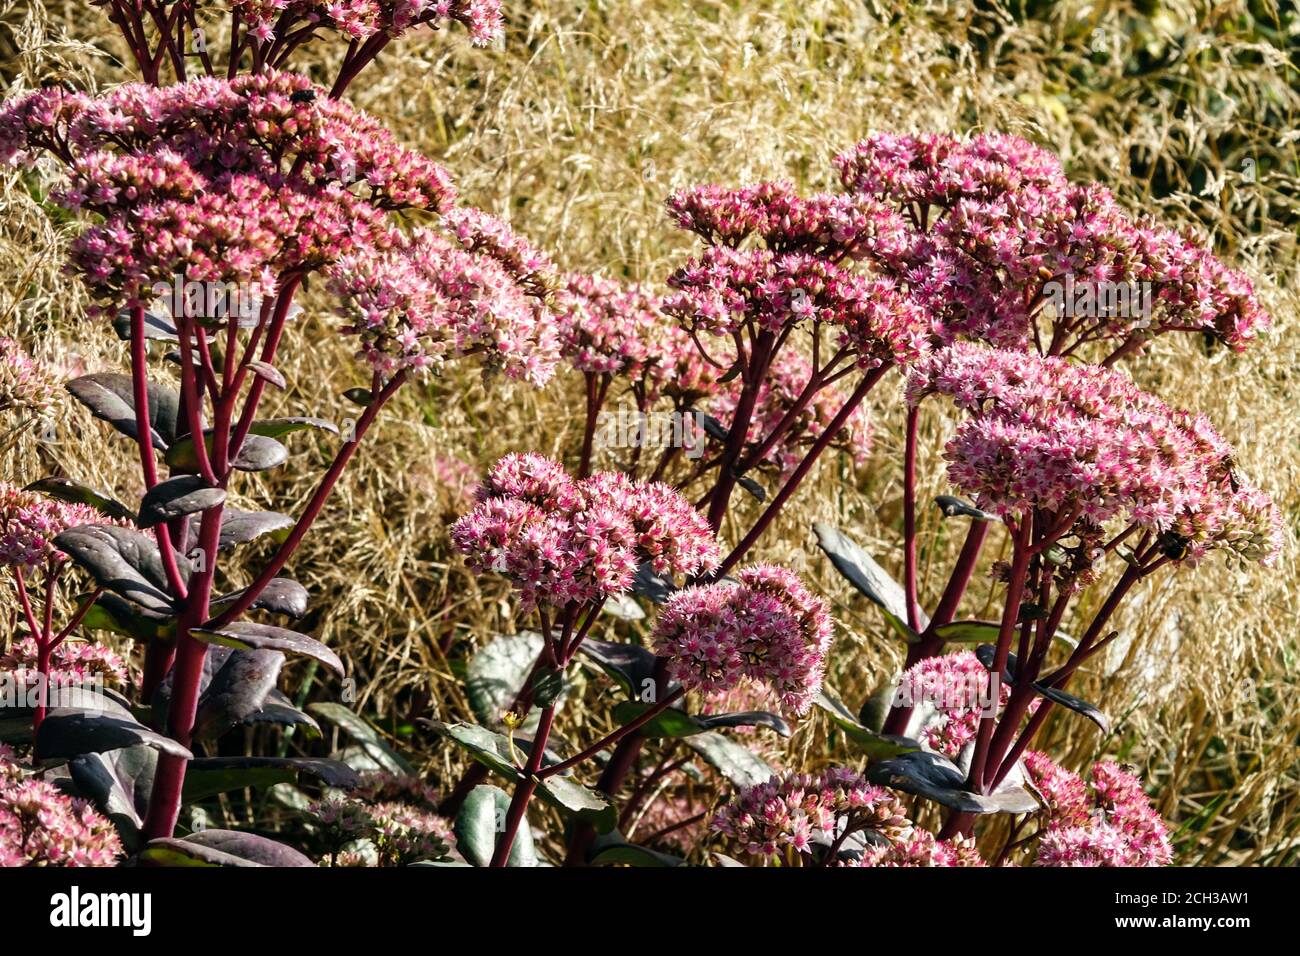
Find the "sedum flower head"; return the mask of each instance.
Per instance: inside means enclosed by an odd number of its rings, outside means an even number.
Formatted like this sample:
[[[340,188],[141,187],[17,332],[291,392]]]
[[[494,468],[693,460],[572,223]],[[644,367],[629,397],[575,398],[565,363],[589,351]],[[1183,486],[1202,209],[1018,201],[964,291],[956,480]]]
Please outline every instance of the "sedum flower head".
[[[16,340],[0,336],[0,412],[15,410],[40,414],[51,408],[59,398],[60,383],[57,375],[50,367],[33,359]]]
[[[124,658],[107,646],[79,641],[63,641],[52,651],[47,679],[50,683],[63,686],[76,686],[99,681],[108,686],[122,687],[127,683],[127,665]],[[7,653],[0,655],[0,673],[12,672],[20,683],[27,684],[38,679],[38,645],[34,638],[26,637],[14,642]]]
[[[1103,867],[1168,865],[1173,857],[1167,826],[1150,803],[1138,778],[1110,760],[1093,764],[1090,789],[1079,776],[1061,768],[1043,754],[1031,751],[1025,754],[1025,765],[1031,781],[1045,800],[1046,808],[1035,866]]]
[[[0,748],[0,867],[41,866],[113,866],[123,854],[122,844],[113,825],[95,810],[88,801],[67,796],[46,781],[25,776],[6,748]]]
[[[916,826],[905,834],[881,845],[869,846],[857,865],[865,867],[983,867],[987,865],[979,853],[973,838],[955,837],[946,841],[940,841],[929,831]]]
[[[1006,348],[1059,352],[1070,342],[1135,339],[1139,342],[1169,331],[1205,331],[1240,351],[1271,323],[1245,274],[1226,267],[1195,238],[1165,227],[1149,217],[1131,218],[1104,186],[1070,183],[1056,156],[1017,137],[994,134],[971,136],[874,134],[835,160],[844,186],[853,194],[907,214],[905,234],[897,243],[903,254],[880,264],[903,281],[934,315],[936,332],[946,341],[968,337]],[[1105,287],[1149,285],[1150,309],[1095,309],[1088,315],[1071,317],[1072,329],[1057,321],[1050,341],[1036,337],[1034,328],[1045,301],[1046,284],[1068,278],[1093,294]]]
[[[670,659],[671,675],[687,689],[710,694],[728,691],[744,679],[770,688],[785,708],[799,715],[806,714],[820,689],[834,626],[826,603],[809,592],[791,571],[774,565],[754,565],[736,572],[736,583],[726,581],[690,587],[673,594],[664,606],[654,632],[656,652]]]
[[[946,394],[967,415],[945,448],[949,480],[975,496],[980,507],[1001,515],[1025,514],[1032,508],[1076,516],[1084,533],[1114,518],[1156,531],[1176,534],[1187,543],[1186,556],[1195,560],[1212,549],[1225,549],[1245,559],[1270,563],[1281,550],[1283,535],[1280,514],[1267,496],[1243,481],[1234,469],[1231,449],[1205,417],[1170,408],[1116,371],[1048,357],[963,343],[941,350],[915,368],[908,382],[908,398],[914,404],[930,393]]]
[[[889,839],[902,838],[912,829],[900,801],[892,791],[869,784],[861,774],[846,768],[832,768],[815,774],[786,774],[773,777],[765,783],[743,788],[715,814],[711,824],[712,829],[731,838],[748,854],[769,859],[783,856],[791,849],[799,854],[810,851],[816,831],[839,833],[848,825],[869,829]]]
[[[485,46],[501,35],[503,23],[500,0],[233,0],[231,7],[241,15],[250,36],[260,43],[269,44],[276,36],[299,29],[304,24],[313,24],[316,29],[330,29],[351,40],[366,40],[379,33],[395,38],[417,27],[427,25],[437,30],[444,22],[457,21],[466,28],[474,45]]]
[[[478,573],[504,573],[522,593],[526,604],[588,604],[629,589],[637,567],[646,562],[659,574],[689,576],[711,568],[717,561],[716,543],[707,522],[676,492],[662,483],[635,481],[617,473],[601,473],[579,481],[569,477],[558,463],[535,454],[506,456],[495,465],[480,488],[478,506],[452,526],[452,539]]]
[[[932,706],[937,713],[920,731],[919,740],[931,749],[950,757],[956,757],[967,744],[975,738],[988,692],[989,672],[972,651],[931,657],[921,660],[906,671],[900,680],[895,699],[915,707]],[[1001,703],[1005,705],[1010,693],[1009,688],[999,681]]]
[[[105,519],[98,511],[84,504],[64,502],[22,489],[7,482],[0,482],[0,564],[21,567],[34,567],[49,561],[61,561],[67,557],[53,545],[53,538],[69,528],[84,524],[104,523]]]
[[[552,319],[543,299],[537,298],[508,263],[480,247],[468,247],[431,229],[418,229],[407,235],[395,232],[383,249],[361,248],[340,257],[330,270],[331,290],[342,299],[342,313],[349,321],[343,332],[359,337],[361,355],[382,375],[389,376],[399,370],[440,370],[449,358],[479,354],[488,373],[497,371],[540,387],[549,380],[559,355]]]

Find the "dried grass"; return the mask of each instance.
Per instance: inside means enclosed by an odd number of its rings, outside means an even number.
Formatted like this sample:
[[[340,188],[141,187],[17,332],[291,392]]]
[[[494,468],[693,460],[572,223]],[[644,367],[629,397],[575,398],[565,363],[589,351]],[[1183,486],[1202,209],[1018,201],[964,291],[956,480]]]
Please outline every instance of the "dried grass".
[[[1300,185],[1296,154],[1300,80],[1284,45],[1244,29],[1246,3],[1173,2],[1146,18],[1124,3],[1017,4],[596,1],[512,4],[505,47],[476,52],[458,36],[413,37],[396,45],[350,95],[454,171],[468,200],[505,216],[569,266],[660,281],[691,243],[666,224],[659,204],[669,189],[690,183],[788,177],[810,188],[831,183],[830,157],[871,129],[1004,130],[1057,149],[1073,176],[1104,181],[1130,206],[1198,226],[1256,277],[1276,317],[1276,332],[1246,356],[1206,355],[1197,341],[1164,342],[1130,371],[1173,403],[1206,411],[1240,447],[1240,465],[1278,498],[1293,528],[1300,510],[1296,232]],[[1083,722],[1054,720],[1049,747],[1076,766],[1105,751],[1138,765],[1180,832],[1181,859],[1188,863],[1293,863],[1300,823],[1295,549],[1275,571],[1241,573],[1216,562],[1156,581],[1138,596],[1119,625],[1129,639],[1079,684],[1118,720],[1117,733],[1105,740]],[[396,730],[416,715],[466,716],[456,663],[477,643],[515,627],[503,586],[473,577],[448,553],[445,526],[459,501],[440,476],[445,459],[480,466],[506,450],[574,451],[578,426],[573,380],[541,392],[484,390],[470,375],[456,374],[402,396],[382,422],[291,570],[314,591],[318,632],[350,661],[364,706]],[[847,699],[859,702],[902,661],[880,622],[822,562],[807,530],[815,518],[839,523],[892,562],[899,540],[897,395],[881,391],[873,462],[855,474],[827,463],[764,545],[764,556],[788,562],[835,598],[843,627],[831,680]],[[123,362],[121,346],[78,321],[84,297],[58,266],[68,231],[38,199],[52,173],[27,170],[0,179],[0,309],[6,334],[18,334],[49,356],[94,367]],[[81,3],[16,0],[3,7],[0,72],[14,90],[56,74],[90,87],[127,80],[106,24]],[[341,392],[362,378],[344,343],[329,331],[328,305],[308,296],[308,311],[292,335],[285,406],[340,419],[350,414]],[[8,478],[30,479],[54,467],[132,495],[129,456],[104,456],[101,431],[69,409],[60,445],[38,450],[30,436],[4,462]],[[327,449],[302,447],[299,467],[245,487],[244,494],[290,511],[304,500]],[[930,588],[954,547],[936,512],[925,517],[923,566]],[[780,759],[788,765],[831,760],[819,721],[806,721]],[[429,747],[435,777],[455,773],[460,757]],[[923,463],[927,494],[944,491],[934,457]],[[565,733],[593,717],[571,705]],[[924,423],[933,447],[942,421]]]

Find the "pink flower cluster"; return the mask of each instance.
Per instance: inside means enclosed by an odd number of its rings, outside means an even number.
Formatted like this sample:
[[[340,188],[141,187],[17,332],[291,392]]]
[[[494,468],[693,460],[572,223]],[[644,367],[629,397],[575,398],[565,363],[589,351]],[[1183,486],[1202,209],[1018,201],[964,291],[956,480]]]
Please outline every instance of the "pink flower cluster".
[[[581,481],[572,479],[559,463],[536,454],[512,454],[500,460],[489,473],[479,494],[480,504],[452,526],[452,539],[478,573],[504,573],[522,593],[525,604],[587,604],[627,590],[639,565],[647,562],[660,575],[694,575],[716,564],[716,543],[707,522],[676,492],[662,483],[634,481],[619,473],[599,473]]]
[[[657,339],[667,324],[662,317],[660,300],[648,288],[594,275],[575,273],[568,275],[563,305],[559,312],[563,356],[580,372],[600,374],[620,374],[630,378],[638,378],[660,359]]]
[[[1167,828],[1147,797],[1138,778],[1110,760],[1096,763],[1092,769],[1092,793],[1078,776],[1060,767],[1042,753],[1030,751],[1024,756],[1027,773],[1047,804],[1035,865],[1083,867],[1168,866],[1173,855]]]
[[[974,838],[955,837],[946,841],[940,841],[929,831],[920,827],[915,827],[908,832],[884,845],[869,846],[857,865],[864,867],[983,867],[988,865],[979,854]]]
[[[272,71],[226,80],[206,77],[163,88],[129,83],[96,98],[55,88],[36,92],[6,104],[0,112],[0,160],[16,160],[48,149],[71,167],[70,181],[58,198],[69,207],[100,218],[74,242],[71,261],[105,309],[150,304],[155,283],[170,284],[176,274],[193,281],[238,283],[254,295],[272,292],[277,275],[324,267],[351,250],[385,242],[390,234],[381,211],[414,207],[445,212],[455,198],[450,179],[443,167],[400,145],[376,119],[328,96],[303,76]]]
[[[802,252],[780,253],[767,249],[738,249],[715,245],[672,274],[668,281],[675,292],[666,298],[663,308],[688,330],[730,336],[747,323],[775,333],[808,322],[839,329],[839,347],[850,351],[859,366],[867,370],[888,363],[907,364],[928,351],[928,321],[919,304],[889,279],[871,278],[858,274],[833,260]]]
[[[905,837],[912,827],[897,796],[892,791],[868,784],[862,775],[846,768],[831,768],[815,774],[787,774],[773,777],[765,783],[742,789],[716,813],[711,824],[712,829],[733,839],[747,854],[767,858],[779,857],[787,852],[806,853],[811,851],[815,831],[822,831],[832,839],[847,827],[870,829],[891,840]]]
[[[936,330],[947,342],[961,336],[1016,350],[1032,346],[1053,355],[1084,341],[1142,339],[1168,331],[1206,331],[1240,351],[1270,324],[1246,275],[1227,267],[1193,237],[1170,230],[1149,217],[1132,218],[1122,210],[1112,194],[1102,186],[1071,184],[1054,155],[1013,136],[981,135],[965,140],[952,136],[875,134],[836,159],[843,183],[853,194],[901,211],[908,224],[907,235],[894,242],[906,251],[876,257],[887,273],[897,275],[936,318]],[[1093,289],[1149,283],[1152,293],[1151,315],[1098,309],[1087,315],[1053,315],[1050,340],[1035,329],[1050,283],[1067,278]]]
[[[948,395],[967,416],[945,448],[949,480],[975,496],[980,507],[1001,515],[1023,514],[1032,508],[1075,517],[1086,527],[1098,527],[1113,517],[1159,532],[1173,532],[1187,542],[1187,556],[1194,560],[1212,548],[1228,549],[1244,559],[1270,563],[1280,550],[1283,538],[1280,514],[1268,496],[1243,481],[1234,469],[1231,449],[1205,417],[1172,409],[1115,371],[1054,358],[963,343],[941,350],[914,369],[907,386],[909,401],[914,404],[930,393]]]
[[[59,394],[59,382],[54,372],[46,365],[33,359],[16,340],[0,336],[0,412],[15,410],[43,413],[55,403]]]
[[[456,21],[467,27],[473,44],[483,47],[502,34],[501,0],[233,0],[231,6],[242,18],[251,36],[264,43],[302,29],[305,24],[332,29],[353,40],[366,40],[379,33],[395,38],[416,27],[427,24],[435,28],[443,21]]]
[[[123,657],[107,646],[92,643],[64,641],[53,650],[47,680],[49,684],[66,687],[102,681],[105,685],[120,687],[127,684],[127,665]],[[31,684],[38,680],[38,645],[34,638],[26,637],[14,642],[7,653],[0,655],[0,673],[13,673],[20,684]]]
[[[68,797],[47,781],[25,776],[6,748],[0,746],[0,867],[49,866],[113,866],[122,855],[123,849],[115,828],[85,800]]]
[[[862,196],[821,193],[802,198],[792,183],[778,180],[731,188],[715,185],[704,185],[677,191],[666,200],[670,216],[679,227],[696,233],[710,245],[737,248],[754,235],[768,248],[777,253],[798,252],[830,259],[861,258],[869,254],[880,257],[904,255],[910,236],[906,220],[897,212]]]
[[[755,442],[760,442],[773,433],[812,382],[814,371],[808,356],[783,348],[776,355],[759,388],[750,432]],[[787,476],[801,462],[808,447],[815,443],[843,406],[846,397],[835,385],[818,389],[765,457]],[[847,451],[860,466],[870,453],[872,432],[866,408],[859,405],[831,445]],[[707,410],[725,423],[733,421],[743,385],[740,378],[727,382]]]
[[[744,679],[769,686],[785,708],[800,716],[807,713],[821,688],[826,659],[833,636],[833,623],[825,602],[811,593],[790,570],[774,565],[753,565],[736,572],[736,582],[724,581],[687,588],[672,595],[663,608],[654,631],[655,651],[670,660],[671,675],[687,689],[710,694],[729,690]]]
[[[86,505],[61,501],[0,481],[0,564],[23,568],[40,566],[47,561],[62,561],[66,556],[55,548],[52,542],[56,536],[69,528],[84,524],[105,523],[106,519],[96,510]]]
[[[558,357],[558,345],[551,316],[544,301],[528,291],[536,275],[512,271],[513,260],[495,255],[498,247],[477,245],[467,232],[463,245],[429,229],[418,229],[407,235],[395,232],[384,249],[364,248],[342,255],[330,270],[330,289],[342,300],[342,314],[351,322],[343,330],[358,337],[362,354],[379,373],[389,376],[399,370],[439,370],[450,357],[480,354],[486,372],[496,372],[540,386],[549,381]]]
[[[920,731],[919,740],[929,748],[950,757],[956,757],[965,745],[975,738],[988,694],[989,672],[972,651],[955,653],[922,659],[905,672],[895,693],[895,701],[925,711],[933,708],[936,714]],[[1010,696],[1009,688],[1000,682],[1000,704],[1004,705]]]
[[[308,812],[334,851],[324,862],[334,865],[361,866],[403,866],[418,860],[445,858],[455,842],[449,822],[435,812],[436,794],[417,777],[375,773],[365,775],[360,786],[346,794],[330,796],[312,805]]]
[[[434,367],[452,355],[481,354],[486,367],[539,385],[548,379],[559,351],[546,301],[555,280],[549,261],[503,223],[479,211],[454,208],[455,190],[445,168],[398,143],[376,119],[326,94],[303,76],[270,70],[231,79],[201,78],[164,88],[129,83],[97,98],[56,89],[34,92],[0,109],[0,160],[14,161],[48,149],[72,168],[61,202],[98,218],[73,244],[70,261],[89,287],[100,311],[115,314],[124,306],[150,306],[160,285],[170,289],[176,279],[235,286],[250,301],[270,296],[283,278],[324,270],[351,324],[344,331],[360,336],[362,353],[381,374]],[[445,233],[418,229],[408,235],[396,228],[390,212],[412,208],[440,214]],[[424,12],[447,17],[488,4],[431,4]]]

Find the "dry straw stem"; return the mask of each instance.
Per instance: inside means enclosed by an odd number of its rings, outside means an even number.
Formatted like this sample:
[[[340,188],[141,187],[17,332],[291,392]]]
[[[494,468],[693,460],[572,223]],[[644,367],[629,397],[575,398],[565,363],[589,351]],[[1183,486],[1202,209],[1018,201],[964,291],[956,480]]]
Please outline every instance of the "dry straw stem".
[[[1197,340],[1163,341],[1129,370],[1170,402],[1207,412],[1239,447],[1240,467],[1277,497],[1293,529],[1300,509],[1296,257],[1300,80],[1285,51],[1297,44],[1267,2],[1079,3],[696,2],[632,0],[624,2],[508,3],[506,43],[474,51],[455,30],[397,42],[349,96],[390,123],[404,141],[449,164],[468,200],[509,219],[568,266],[660,282],[693,242],[667,225],[660,204],[674,186],[788,176],[807,189],[833,186],[830,157],[871,130],[1012,131],[1060,152],[1072,176],[1107,183],[1130,208],[1199,227],[1216,248],[1251,272],[1276,319],[1276,331],[1243,357],[1206,352]],[[1181,860],[1188,863],[1294,863],[1300,828],[1297,687],[1295,547],[1273,571],[1234,571],[1218,560],[1152,581],[1131,604],[1110,658],[1087,666],[1078,687],[1118,719],[1112,739],[1082,721],[1053,719],[1044,744],[1075,767],[1105,752],[1137,765],[1178,827]],[[503,584],[474,578],[449,551],[445,525],[463,503],[452,475],[458,461],[478,470],[507,450],[575,451],[578,383],[564,376],[543,393],[486,391],[466,372],[414,388],[392,406],[291,570],[316,593],[317,631],[350,661],[364,707],[391,727],[413,716],[468,716],[455,665],[472,647],[516,626]],[[842,627],[831,683],[858,704],[903,658],[874,612],[855,599],[819,557],[808,530],[815,519],[839,523],[891,563],[900,538],[897,466],[901,423],[897,380],[873,394],[877,448],[865,469],[829,458],[764,542],[763,557],[787,562],[835,600]],[[80,319],[84,296],[58,269],[68,229],[41,199],[53,171],[5,172],[0,241],[0,305],[6,327],[40,352],[99,366],[123,362],[121,347]],[[56,75],[93,88],[127,81],[121,49],[102,18],[78,2],[27,2],[4,5],[0,73],[14,91]],[[285,405],[338,419],[350,414],[340,392],[363,381],[322,300],[311,296],[292,337]],[[102,432],[73,411],[66,441],[50,454],[65,471],[133,495],[130,474],[98,451]],[[929,596],[958,543],[932,510],[922,524],[922,576]],[[828,750],[821,721],[808,720],[776,760],[791,767],[845,758]],[[309,468],[247,484],[243,493],[293,505],[310,493]],[[26,479],[40,471],[29,442],[5,456],[5,474]],[[452,779],[460,756],[424,746],[437,780]],[[922,460],[924,495],[947,491],[934,453]],[[573,702],[564,719],[585,735],[602,729]],[[977,615],[994,595],[983,578],[965,610]],[[947,424],[936,414],[923,422],[934,449]],[[322,464],[327,449],[302,445],[303,463]]]

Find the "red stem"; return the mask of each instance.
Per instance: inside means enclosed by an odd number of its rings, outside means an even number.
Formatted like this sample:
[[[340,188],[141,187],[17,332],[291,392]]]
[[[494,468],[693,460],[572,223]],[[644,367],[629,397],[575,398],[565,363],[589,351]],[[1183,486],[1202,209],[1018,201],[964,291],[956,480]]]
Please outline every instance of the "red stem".
[[[867,374],[817,440],[809,449],[800,463],[770,504],[744,538],[710,576],[716,579],[725,574],[744,557],[771,523],[811,470],[820,455],[839,434],[848,420],[871,389],[890,367],[882,365]]]
[[[916,633],[920,630],[918,597],[916,519],[916,473],[919,409],[918,405],[909,405],[906,424],[904,471],[904,578],[906,609],[908,626]]]

